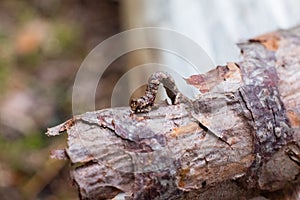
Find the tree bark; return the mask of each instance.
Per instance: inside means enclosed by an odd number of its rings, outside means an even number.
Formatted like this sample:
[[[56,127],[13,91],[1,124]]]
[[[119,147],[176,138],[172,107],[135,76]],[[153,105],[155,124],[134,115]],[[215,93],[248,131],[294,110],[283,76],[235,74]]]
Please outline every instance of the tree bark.
[[[242,56],[242,61],[221,66],[205,74],[195,75],[185,79],[187,83],[199,89],[201,93],[192,103],[181,103],[177,105],[169,105],[163,102],[157,105],[148,113],[133,114],[128,107],[107,109],[79,115],[62,124],[48,130],[47,135],[55,136],[67,131],[68,143],[66,149],[53,151],[53,156],[57,158],[69,158],[72,166],[71,176],[78,188],[81,199],[110,199],[123,192],[126,199],[249,199],[253,198],[268,199],[284,199],[292,197],[297,198],[297,189],[299,182],[300,148],[299,144],[300,128],[300,26],[289,30],[282,30],[264,35],[239,44]]]

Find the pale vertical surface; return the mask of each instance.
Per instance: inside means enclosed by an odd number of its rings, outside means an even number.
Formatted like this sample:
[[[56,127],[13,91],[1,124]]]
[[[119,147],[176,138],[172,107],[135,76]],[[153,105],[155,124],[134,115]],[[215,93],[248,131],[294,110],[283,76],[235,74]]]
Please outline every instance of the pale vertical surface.
[[[158,27],[169,28],[185,35],[193,40],[203,48],[206,53],[210,56],[216,65],[223,65],[230,61],[239,61],[239,50],[235,44],[240,41],[268,32],[281,28],[289,28],[300,23],[300,0],[242,0],[190,0],[186,1],[182,0],[121,0],[121,9],[123,14],[121,19],[124,29],[148,27]],[[160,63],[170,67],[179,73],[182,77],[187,77],[193,74],[203,73],[215,67],[204,61],[199,70],[195,70],[189,63],[177,56],[163,51],[149,52],[136,52],[130,56],[128,67],[130,69],[138,64],[144,63]],[[143,79],[147,78],[142,74],[150,74],[145,72],[141,74],[134,74],[130,80],[129,85],[134,85],[133,82],[139,77]],[[182,47],[179,41],[174,41],[174,45],[178,45],[178,49]],[[191,54],[196,52],[187,52]],[[161,42],[166,43],[163,39]],[[166,68],[162,70],[168,71]]]
[[[238,51],[235,45],[238,41],[280,28],[287,28],[300,23],[300,2],[296,0],[291,0],[287,1],[281,0],[248,0],[244,1],[236,0],[229,0],[225,1],[219,0],[201,1],[193,0],[189,1],[173,0],[172,5],[171,19],[170,27],[191,37],[200,45],[204,48],[217,64],[225,64],[226,60],[238,60]]]
[[[242,1],[238,0],[202,0],[204,1],[194,0],[185,1],[179,0],[154,0],[150,1],[144,0],[129,0],[122,1],[122,5],[126,7],[124,13],[128,8],[130,11],[124,20],[126,21],[124,28],[142,27],[149,26],[155,26],[173,29],[192,38],[207,51],[209,55],[213,57],[217,64],[222,64],[231,58],[236,59],[238,54],[234,44],[241,39],[255,36],[266,32],[280,28],[288,28],[300,23],[300,1],[296,0],[246,0]],[[225,49],[226,46],[226,51],[220,51]]]

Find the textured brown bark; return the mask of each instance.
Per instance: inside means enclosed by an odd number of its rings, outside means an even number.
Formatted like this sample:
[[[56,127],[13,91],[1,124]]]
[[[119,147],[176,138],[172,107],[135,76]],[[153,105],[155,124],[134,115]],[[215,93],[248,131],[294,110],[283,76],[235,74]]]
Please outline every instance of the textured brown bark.
[[[296,195],[299,182],[300,164],[299,130],[300,120],[300,27],[288,30],[283,30],[261,36],[239,44],[243,58],[240,63],[229,63],[225,66],[220,66],[205,74],[192,76],[185,81],[203,92],[192,104],[183,103],[176,105],[159,104],[147,114],[131,114],[129,108],[115,108],[86,113],[48,130],[47,135],[52,136],[58,135],[67,130],[68,135],[68,145],[65,150],[53,152],[54,157],[67,157],[72,164],[71,175],[78,188],[81,199],[109,199],[120,193],[125,193],[128,199],[250,199],[256,197],[274,199],[283,199]]]

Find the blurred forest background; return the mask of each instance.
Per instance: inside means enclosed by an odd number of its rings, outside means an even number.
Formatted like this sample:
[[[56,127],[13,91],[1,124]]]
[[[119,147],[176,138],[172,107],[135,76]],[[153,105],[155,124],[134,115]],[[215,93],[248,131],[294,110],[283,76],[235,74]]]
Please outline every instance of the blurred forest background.
[[[68,162],[52,160],[49,156],[50,150],[60,148],[66,143],[66,138],[47,138],[44,134],[47,128],[57,124],[71,117],[72,113],[71,107],[72,87],[77,70],[85,57],[97,44],[120,31],[118,20],[118,5],[115,1],[107,0],[95,1],[73,0],[0,0],[0,150],[0,200],[37,199],[49,200],[66,199],[78,199],[76,190],[72,185],[68,171]],[[103,88],[109,93],[114,81],[121,72],[122,67],[112,67],[110,72],[104,74]],[[99,109],[110,105],[109,99],[102,97],[106,95],[103,91],[97,101]]]

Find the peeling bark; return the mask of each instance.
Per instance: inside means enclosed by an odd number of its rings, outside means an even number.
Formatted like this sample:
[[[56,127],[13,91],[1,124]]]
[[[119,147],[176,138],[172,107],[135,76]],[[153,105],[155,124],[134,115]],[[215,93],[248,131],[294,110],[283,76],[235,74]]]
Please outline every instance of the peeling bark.
[[[108,109],[86,113],[48,130],[47,135],[55,136],[67,131],[68,143],[64,153],[57,151],[57,158],[64,156],[70,160],[72,166],[71,175],[78,188],[81,199],[110,199],[121,193],[125,193],[126,199],[246,199],[256,198],[283,199],[293,196],[299,184],[300,162],[299,130],[300,118],[300,27],[288,30],[282,30],[249,40],[239,44],[243,58],[240,63],[229,63],[225,66],[220,66],[205,74],[195,75],[186,79],[187,83],[197,88],[202,93],[193,102],[170,105],[163,103],[154,106],[150,112],[133,114],[128,107]]]

